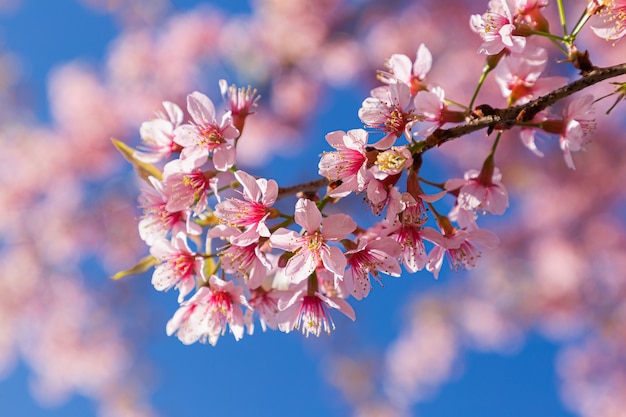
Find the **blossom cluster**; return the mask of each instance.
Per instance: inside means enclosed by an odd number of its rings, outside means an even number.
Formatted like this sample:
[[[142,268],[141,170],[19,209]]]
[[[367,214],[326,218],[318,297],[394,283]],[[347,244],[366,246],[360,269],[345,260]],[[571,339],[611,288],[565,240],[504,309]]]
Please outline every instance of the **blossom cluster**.
[[[298,329],[308,336],[335,329],[330,310],[335,308],[354,321],[356,313],[346,299],[360,300],[368,296],[374,280],[380,282],[383,275],[396,276],[425,270],[438,277],[446,256],[452,269],[475,269],[483,248],[494,248],[499,242],[495,234],[478,226],[479,214],[504,214],[510,202],[495,157],[503,130],[515,129],[525,146],[540,157],[544,155],[535,145],[536,136],[557,137],[567,165],[574,169],[572,152],[581,150],[595,125],[592,94],[572,98],[559,112],[550,106],[535,113],[531,120],[517,120],[509,126],[494,126],[498,133],[481,167],[467,170],[463,177],[436,182],[421,177],[422,158],[439,133],[453,125],[466,124],[482,116],[477,112],[494,108],[473,105],[484,80],[483,76],[469,105],[463,105],[449,97],[442,86],[427,81],[434,57],[425,44],[419,45],[414,60],[403,54],[393,54],[377,77],[383,84],[373,89],[357,113],[366,128],[329,132],[324,139],[333,150],[324,152],[318,164],[320,181],[281,189],[275,180],[257,177],[237,167],[237,148],[248,116],[252,115],[259,99],[256,90],[220,83],[225,109],[219,114],[212,99],[197,91],[187,95],[188,123],[183,110],[173,102],[163,102],[165,112],[140,126],[143,147],[130,156],[146,183],[140,199],[143,215],[139,222],[139,234],[150,248],[150,256],[142,264],[144,268],[155,265],[152,282],[156,290],[178,289],[180,307],[166,326],[168,335],[176,334],[183,343],[208,342],[213,345],[228,329],[238,341],[256,326],[288,332]],[[485,75],[493,70],[507,107],[521,106],[566,84],[566,77],[541,77],[549,55],[536,39],[550,37],[547,22],[541,12],[547,2],[524,0],[492,0],[485,14],[471,16],[470,27],[484,40],[478,52],[486,55]],[[359,225],[351,213],[339,213],[333,203],[352,194],[362,194],[373,214],[379,216],[371,225]],[[568,38],[561,38],[570,47],[568,58],[584,68],[586,63]],[[277,200],[297,194],[292,211],[284,212],[276,206]],[[455,200],[445,215],[440,205],[446,195]],[[608,4],[588,15],[611,10]],[[422,188],[434,187],[437,191],[428,195]],[[370,135],[381,136],[370,144]]]

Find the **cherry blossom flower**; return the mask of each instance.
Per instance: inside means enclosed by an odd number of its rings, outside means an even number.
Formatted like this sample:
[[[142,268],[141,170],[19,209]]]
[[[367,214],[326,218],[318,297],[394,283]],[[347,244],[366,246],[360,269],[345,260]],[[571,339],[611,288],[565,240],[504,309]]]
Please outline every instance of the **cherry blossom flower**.
[[[187,109],[193,120],[192,124],[183,124],[174,131],[174,141],[184,148],[181,153],[181,160],[186,169],[198,167],[197,161],[204,162],[212,151],[213,162],[217,171],[224,171],[231,167],[235,164],[235,158],[236,154],[233,142],[241,133],[233,126],[231,112],[226,112],[218,123],[216,119],[216,113],[214,103],[205,95],[197,91],[187,95]]]
[[[530,150],[536,155],[543,158],[544,154],[537,147],[535,142],[537,133],[541,132],[541,129],[537,127],[520,127],[519,132],[521,141],[524,146]],[[544,121],[548,119],[546,111],[541,111],[531,120],[530,124],[540,124]]]
[[[247,286],[251,289],[259,287],[264,281],[267,276],[268,272],[272,270],[272,265],[264,251],[263,247],[267,240],[257,241],[251,241],[247,244],[242,244],[243,239],[239,239],[242,233],[240,230],[234,227],[225,225],[217,225],[208,232],[207,237],[212,238],[218,237],[224,239],[228,239],[231,243],[220,251],[220,258],[222,262],[222,266],[225,272],[239,275],[245,278]]]
[[[456,270],[461,269],[471,269],[475,268],[481,253],[476,244],[479,244],[489,249],[493,248],[498,245],[499,241],[496,235],[489,231],[481,229],[471,230],[453,229],[448,222],[443,226],[444,234],[428,227],[422,230],[422,236],[429,241],[436,245],[429,254],[426,269],[432,273],[437,280],[443,261],[444,255],[447,254],[452,268]]]
[[[280,312],[278,307],[279,299],[284,296],[286,292],[272,288],[268,290],[261,286],[251,290],[251,295],[249,300],[249,304],[252,310],[247,310],[246,312],[257,316],[261,324],[262,330],[265,331],[267,327],[274,330],[278,329],[278,316]],[[252,335],[253,329],[253,324],[251,319],[248,325],[249,330],[248,333]]]
[[[368,241],[365,239],[359,239],[357,248],[347,251],[346,255],[348,262],[348,268],[344,275],[343,281],[348,292],[356,299],[360,300],[368,295],[371,289],[370,274],[373,275],[376,280],[380,282],[378,277],[380,272],[393,276],[400,276],[401,270],[397,259],[401,252],[400,245],[394,240],[388,237],[384,237],[379,239]]]
[[[421,202],[417,202],[410,194],[406,193],[402,195],[405,208],[399,215],[399,220],[394,219],[393,223],[388,223],[385,228],[385,234],[397,241],[401,248],[401,257],[403,264],[407,271],[414,273],[423,269],[426,263],[427,259],[426,251],[422,237],[422,230],[423,224],[426,220],[423,215],[423,207]]]
[[[410,131],[414,120],[414,114],[410,108],[411,104],[411,95],[409,87],[405,83],[395,82],[385,86],[376,88],[371,91],[371,96],[364,100],[361,107],[358,112],[359,119],[368,127],[380,130],[387,135],[372,146],[380,149],[385,149],[394,144],[395,140],[404,134],[407,139],[411,140],[411,135]]]
[[[181,342],[189,344],[199,341],[203,343],[207,341],[212,345],[216,344],[219,336],[225,334],[227,324],[236,340],[242,339],[244,331],[244,319],[241,307],[249,307],[240,287],[235,286],[234,282],[221,280],[215,276],[211,276],[208,282],[208,286],[201,287],[188,301],[184,302],[167,324],[166,329],[168,335],[176,334]]]
[[[322,330],[329,333],[336,328],[331,316],[325,311],[329,307],[338,310],[354,321],[356,317],[353,309],[345,300],[339,297],[328,297],[317,292],[312,295],[309,294],[307,289],[303,289],[296,292],[289,298],[281,298],[278,305],[280,310],[279,329],[287,333],[294,329],[301,330],[305,336],[313,335],[319,336]]]
[[[285,271],[286,275],[290,277],[292,283],[297,284],[308,278],[316,269],[319,263],[338,277],[342,277],[346,266],[346,257],[337,246],[329,246],[327,242],[340,240],[356,229],[356,223],[346,214],[333,214],[322,220],[322,215],[313,201],[301,198],[297,201],[295,211],[295,222],[304,228],[302,236],[292,231],[282,228],[273,233],[270,238],[271,246],[295,253],[286,264]]]
[[[347,132],[341,131],[330,132],[326,136],[326,140],[336,151],[324,153],[319,163],[319,174],[325,177],[332,182],[341,181],[341,184],[327,193],[332,197],[344,197],[352,192],[359,192],[364,191],[367,171],[367,162],[368,160],[365,148],[367,145],[368,135],[366,131],[362,129],[354,129]]]
[[[607,40],[618,40],[626,35],[626,0],[599,0],[592,3],[599,3],[600,8],[599,9],[598,18],[599,22],[592,24],[591,28],[596,35]]]
[[[522,104],[526,103],[535,97],[540,96],[565,84],[567,81],[567,77],[549,77],[539,78],[547,63],[547,51],[543,48],[537,48],[536,52],[531,55],[527,52],[523,55],[508,56],[503,58],[499,63],[494,72],[495,78],[499,86],[504,97],[508,99],[509,106],[516,104]]]
[[[214,212],[215,216],[224,221],[229,225],[239,227],[244,227],[246,231],[231,240],[232,244],[245,246],[257,241],[260,237],[270,237],[270,232],[265,223],[271,213],[269,208],[275,203],[278,193],[278,186],[275,180],[268,180],[261,178],[257,179],[243,171],[237,171],[234,176],[242,186],[244,200],[232,198],[227,199],[217,204]]]
[[[563,119],[555,120],[547,120],[541,123],[541,128],[547,132],[559,135],[559,143],[564,155],[565,162],[570,169],[576,169],[570,152],[582,150],[585,142],[585,137],[595,129],[595,112],[593,107],[594,97],[590,93],[572,100],[563,112]]]
[[[465,113],[448,110],[448,106],[445,101],[445,92],[441,87],[437,86],[428,91],[420,91],[416,96],[414,100],[415,110],[425,123],[420,123],[423,127],[416,134],[421,136],[425,136],[430,134],[447,123],[452,122],[452,123],[461,122],[465,120]]]
[[[148,178],[153,187],[141,185],[140,206],[143,210],[143,214],[138,223],[140,237],[149,247],[157,240],[163,238],[167,238],[170,234],[174,236],[180,232],[184,232],[189,235],[200,235],[202,231],[202,227],[191,220],[191,210],[168,211],[166,208],[169,198],[165,192],[162,183],[153,177]]]
[[[490,55],[496,55],[505,48],[512,52],[518,53],[522,52],[526,44],[526,38],[517,34],[514,14],[518,8],[515,0],[491,0],[489,3],[489,9],[484,15],[472,15],[470,19],[470,26],[473,31],[480,35],[483,40],[478,52]]]
[[[463,179],[451,179],[446,181],[445,186],[446,190],[450,191],[459,190],[457,199],[459,207],[466,210],[482,210],[494,214],[503,214],[508,206],[508,193],[501,181],[502,176],[498,168],[492,166],[491,169],[484,169],[480,171],[472,169],[465,172]]]
[[[414,161],[409,150],[405,147],[394,147],[378,154],[374,165],[379,174],[383,174],[383,178],[389,175],[394,175],[401,174],[404,169],[410,167]],[[375,172],[375,177],[380,178]]]
[[[548,0],[516,0],[516,12],[515,21],[517,25],[525,24],[531,29],[537,31],[549,33],[549,25],[547,20],[540,10],[548,6]],[[524,51],[525,55],[526,51]]]
[[[221,79],[219,82],[220,91],[228,109],[232,116],[234,127],[241,133],[245,124],[245,120],[248,115],[253,114],[253,109],[257,106],[257,102],[260,97],[257,93],[257,90],[250,87],[244,88],[242,87],[238,88],[235,84],[228,86],[226,80]]]
[[[380,180],[375,178],[371,172],[367,183],[367,190],[366,195],[374,214],[380,214],[386,206],[389,214],[392,205],[391,212],[397,212],[401,211],[402,204],[401,199],[401,195],[397,188],[393,186],[401,176],[398,174],[390,176],[386,176]]]
[[[179,303],[196,287],[196,276],[201,276],[203,268],[204,262],[202,257],[191,251],[187,243],[186,238],[184,233],[180,233],[173,237],[171,242],[165,239],[160,239],[156,241],[150,249],[150,254],[163,263],[157,265],[153,273],[152,279],[152,283],[155,289],[159,291],[166,291],[174,287],[179,290]]]
[[[135,157],[142,162],[153,163],[169,158],[173,152],[183,149],[174,141],[174,130],[182,123],[184,115],[180,107],[174,103],[165,100],[162,104],[167,114],[157,113],[157,118],[149,121],[143,122],[140,127],[140,135],[144,144],[146,145],[146,151],[135,151]]]
[[[164,176],[163,184],[168,200],[165,207],[167,211],[175,212],[187,210],[193,207],[193,212],[197,215],[207,209],[208,199],[207,193],[210,189],[217,197],[218,193],[216,172],[204,172],[200,168],[196,168],[189,172],[180,171],[181,165],[179,164],[180,160],[174,160],[165,165],[163,174]]]
[[[423,82],[425,78],[432,66],[432,56],[430,51],[424,44],[420,44],[416,54],[416,58],[412,63],[408,56],[401,54],[393,54],[387,62],[390,73],[383,72],[379,72],[378,76],[380,80],[388,84],[391,84],[398,81],[410,87],[410,93],[413,95],[426,88]]]

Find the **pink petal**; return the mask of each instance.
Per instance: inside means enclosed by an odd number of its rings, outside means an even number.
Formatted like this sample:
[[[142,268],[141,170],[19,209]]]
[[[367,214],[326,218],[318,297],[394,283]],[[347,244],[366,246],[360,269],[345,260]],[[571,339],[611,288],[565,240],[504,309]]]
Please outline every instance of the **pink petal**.
[[[322,221],[322,236],[327,240],[339,240],[345,238],[350,233],[356,229],[357,225],[350,216],[341,213],[331,215]]]
[[[322,215],[315,203],[310,200],[301,198],[296,202],[295,215],[295,222],[304,228],[310,234],[318,230],[322,220]]]
[[[432,65],[432,56],[428,48],[424,44],[420,44],[416,55],[416,59],[413,65],[413,74],[422,81],[430,70]]]
[[[205,95],[196,91],[187,96],[187,110],[195,122],[200,125],[215,122],[215,107],[212,101]]]

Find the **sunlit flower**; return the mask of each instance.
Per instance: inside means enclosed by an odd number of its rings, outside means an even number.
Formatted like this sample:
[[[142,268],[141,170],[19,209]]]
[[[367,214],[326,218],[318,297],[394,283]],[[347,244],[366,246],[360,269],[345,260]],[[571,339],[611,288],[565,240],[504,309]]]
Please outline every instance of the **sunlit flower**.
[[[179,302],[196,287],[196,276],[201,276],[204,262],[202,257],[191,251],[188,245],[184,234],[180,233],[172,238],[171,242],[165,239],[158,239],[150,249],[150,254],[163,263],[156,266],[152,277],[152,285],[159,291],[165,291],[174,287],[179,290]]]
[[[594,33],[598,36],[607,40],[618,40],[626,35],[626,0],[599,0],[594,2],[599,4],[599,11],[597,19],[591,27]]]
[[[408,86],[403,83],[395,82],[385,86],[379,87],[371,91],[371,96],[364,100],[361,107],[358,112],[358,116],[365,125],[367,127],[379,130],[387,135],[372,146],[381,149],[385,149],[393,145],[396,139],[403,135],[410,141],[411,137],[410,129],[413,124],[415,116],[413,112],[410,108],[411,104],[411,94]]]
[[[460,229],[452,229],[445,227],[443,234],[429,227],[422,229],[422,236],[429,241],[435,244],[435,246],[428,255],[428,261],[425,268],[432,273],[436,279],[443,263],[443,256],[447,254],[452,268],[456,270],[461,269],[471,269],[475,268],[480,257],[481,253],[476,244],[479,244],[487,248],[493,248],[500,242],[496,235],[489,231],[481,229],[477,229],[469,231]]]
[[[243,171],[237,171],[234,176],[242,186],[244,200],[232,198],[227,199],[217,204],[214,212],[215,216],[230,225],[245,228],[244,232],[231,241],[232,244],[246,246],[254,242],[258,241],[259,237],[269,237],[270,233],[265,223],[270,214],[269,208],[275,203],[278,193],[278,186],[275,180],[268,180],[261,178],[257,179]]]
[[[541,128],[547,132],[559,135],[559,143],[566,163],[569,168],[576,169],[570,152],[579,151],[583,149],[586,140],[586,136],[594,130],[596,125],[595,118],[595,111],[593,107],[594,98],[592,94],[587,94],[571,101],[563,112],[563,118],[555,120],[547,120],[541,123]]]
[[[516,27],[514,15],[517,9],[517,5],[515,0],[491,0],[489,3],[489,9],[484,15],[472,15],[470,19],[470,26],[473,31],[481,36],[483,42],[479,49],[479,53],[484,53],[488,55],[494,55],[499,53],[505,48],[512,52],[522,52],[526,44],[526,38],[516,33]]]
[[[179,106],[174,103],[167,101],[162,102],[167,114],[157,113],[157,118],[149,121],[143,122],[140,127],[140,135],[145,147],[145,151],[136,151],[135,156],[138,160],[148,163],[154,163],[168,158],[175,151],[180,151],[181,147],[174,142],[174,130],[182,123],[184,115]]]
[[[336,328],[331,316],[327,312],[327,308],[337,309],[351,319],[355,320],[355,313],[351,306],[343,299],[339,297],[328,297],[317,292],[313,295],[308,295],[306,288],[295,293],[289,298],[283,298],[279,301],[280,317],[279,327],[281,331],[288,332],[294,329],[301,330],[305,336],[313,335],[319,336],[322,330],[329,333]]]
[[[400,82],[410,87],[410,91],[411,95],[415,95],[420,91],[426,89],[424,82],[425,78],[432,66],[432,54],[424,44],[420,44],[417,51],[415,60],[412,62],[408,56],[401,54],[395,54],[390,57],[386,64],[390,71],[389,73],[385,72],[379,72],[378,77],[380,80],[388,84],[396,82]]]
[[[193,120],[193,123],[180,125],[174,132],[174,141],[182,147],[181,160],[186,169],[198,167],[198,161],[203,164],[211,152],[214,166],[218,171],[224,171],[231,167],[235,164],[235,158],[236,154],[233,141],[241,133],[233,126],[231,112],[226,112],[218,123],[213,102],[205,95],[196,91],[187,96],[187,109]]]
[[[364,190],[367,171],[367,157],[365,148],[367,145],[368,135],[366,131],[362,129],[354,129],[347,132],[341,131],[330,132],[326,136],[326,140],[336,151],[324,153],[319,163],[319,174],[325,177],[332,182],[342,181],[340,185],[328,191],[329,196],[334,197],[344,197],[352,192],[360,192]]]
[[[346,214],[333,214],[322,220],[322,215],[313,201],[300,198],[297,203],[295,210],[295,222],[304,228],[304,234],[298,234],[293,231],[282,228],[273,233],[270,238],[271,246],[295,253],[286,264],[285,274],[290,277],[292,283],[297,284],[309,277],[316,269],[320,263],[338,277],[342,277],[346,266],[346,257],[338,247],[328,245],[328,241],[337,241],[343,239],[356,228],[356,223]]]
[[[483,175],[488,170],[468,170],[464,175],[464,179],[451,179],[445,182],[445,189],[449,191],[459,190],[457,200],[460,208],[467,210],[482,210],[494,214],[503,214],[508,206],[509,203],[507,190],[501,182],[502,175],[497,167],[492,167],[491,174]]]
[[[348,269],[346,271],[343,278],[347,291],[354,297],[359,300],[365,297],[369,294],[371,287],[370,274],[378,281],[380,272],[393,276],[400,276],[401,270],[398,262],[398,258],[401,252],[400,245],[394,240],[388,237],[384,237],[379,239],[368,241],[364,239],[359,239],[357,248],[346,252]]]
[[[222,280],[212,275],[209,280],[209,286],[202,286],[188,301],[183,303],[168,323],[166,329],[168,335],[176,334],[183,343],[188,344],[198,341],[204,343],[208,341],[211,345],[215,345],[219,337],[224,334],[228,325],[236,340],[242,339],[244,332],[244,320],[242,307],[248,307],[248,303],[243,295],[241,287],[235,286],[233,282]]]

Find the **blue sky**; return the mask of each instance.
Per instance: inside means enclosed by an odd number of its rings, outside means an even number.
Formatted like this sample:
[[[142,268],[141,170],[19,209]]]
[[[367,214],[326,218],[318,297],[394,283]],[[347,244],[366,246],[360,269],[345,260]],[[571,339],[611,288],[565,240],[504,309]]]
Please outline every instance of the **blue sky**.
[[[384,290],[377,288],[364,303],[353,303],[358,317],[355,324],[335,313],[337,331],[332,335],[306,339],[296,332],[288,335],[273,332],[255,335],[236,342],[228,335],[222,338],[216,347],[205,345],[184,346],[177,339],[164,335],[165,320],[176,308],[175,295],[158,293],[145,282],[146,297],[156,315],[144,355],[153,364],[152,403],[163,417],[228,416],[345,416],[349,411],[336,391],[325,382],[322,367],[334,345],[351,340],[368,340],[370,350],[380,350],[396,336],[401,324],[401,305],[417,292],[444,285],[451,280],[464,279],[463,274],[445,274],[435,283],[429,274],[387,280]],[[554,362],[556,347],[537,336],[531,336],[521,353],[508,356],[469,353],[465,358],[464,372],[461,377],[444,386],[435,397],[417,407],[415,412],[424,417],[465,416],[499,416],[522,417],[534,415],[565,417],[572,415],[563,409],[558,396]],[[39,0],[24,0],[21,8],[14,15],[0,16],[0,38],[7,49],[16,52],[23,61],[28,94],[37,117],[44,122],[48,119],[45,84],[48,72],[55,66],[74,59],[85,59],[97,66],[102,61],[108,44],[116,35],[118,28],[110,16],[93,12],[70,0],[43,1]],[[59,407],[42,408],[29,396],[29,371],[21,362],[12,373],[0,381],[0,415],[8,417],[83,417],[95,414],[94,404],[78,395]],[[318,138],[328,131],[337,129],[340,120],[353,119],[361,99],[357,93],[336,92],[332,106],[323,113],[324,118],[315,127],[320,129]],[[304,151],[300,163],[316,158],[324,144],[320,143]],[[173,1],[176,7],[190,8],[199,1]],[[242,1],[231,4],[246,5]]]

